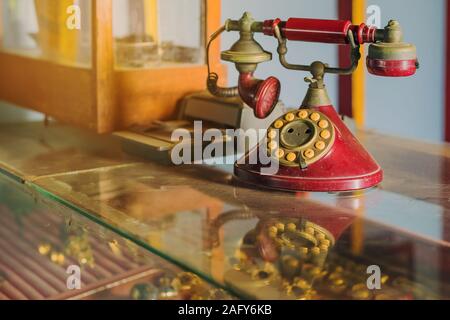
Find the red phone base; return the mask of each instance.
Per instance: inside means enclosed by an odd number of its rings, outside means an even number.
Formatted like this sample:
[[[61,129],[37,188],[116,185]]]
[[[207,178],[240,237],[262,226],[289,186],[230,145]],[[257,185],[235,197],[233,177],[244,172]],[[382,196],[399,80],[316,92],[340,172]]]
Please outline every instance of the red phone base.
[[[248,159],[252,159],[251,153],[258,152],[257,148],[251,151],[245,157],[245,161],[240,161],[235,164],[234,168],[234,172],[237,179],[255,185],[273,189],[293,191],[338,192],[365,189],[378,185],[383,180],[383,173],[381,168],[345,125],[332,105],[312,108],[325,114],[333,122],[336,132],[335,141],[333,146],[325,157],[310,165],[305,170],[298,167],[279,166],[277,173],[272,175],[261,174],[261,169],[269,167],[271,164],[265,165],[258,163],[250,165]]]

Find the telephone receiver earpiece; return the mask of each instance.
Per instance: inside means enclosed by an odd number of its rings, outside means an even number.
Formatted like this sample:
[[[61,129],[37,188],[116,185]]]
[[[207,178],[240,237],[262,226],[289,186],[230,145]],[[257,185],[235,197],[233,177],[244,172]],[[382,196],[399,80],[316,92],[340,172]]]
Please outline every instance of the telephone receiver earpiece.
[[[367,68],[370,73],[374,75],[388,77],[405,77],[414,75],[419,66],[415,45],[403,42],[403,34],[399,23],[392,19],[383,30],[379,30],[382,40],[369,45],[369,50],[366,62]]]
[[[275,77],[271,76],[264,80],[258,79],[253,76],[253,72],[244,72],[240,74],[238,84],[238,91],[241,98],[249,107],[253,109],[255,116],[260,119],[263,119],[270,115],[277,103],[279,98],[281,86],[280,81]]]

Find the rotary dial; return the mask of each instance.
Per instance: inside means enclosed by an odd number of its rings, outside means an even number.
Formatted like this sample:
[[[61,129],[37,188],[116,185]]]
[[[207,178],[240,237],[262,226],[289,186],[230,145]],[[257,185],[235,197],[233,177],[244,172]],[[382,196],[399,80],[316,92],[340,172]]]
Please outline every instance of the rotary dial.
[[[335,130],[331,121],[322,113],[312,109],[303,108],[296,111],[292,111],[286,114],[274,121],[268,130],[267,143],[268,151],[272,157],[276,158],[282,165],[289,166],[298,166],[304,168],[324,157],[331,148],[333,144],[335,136]]]

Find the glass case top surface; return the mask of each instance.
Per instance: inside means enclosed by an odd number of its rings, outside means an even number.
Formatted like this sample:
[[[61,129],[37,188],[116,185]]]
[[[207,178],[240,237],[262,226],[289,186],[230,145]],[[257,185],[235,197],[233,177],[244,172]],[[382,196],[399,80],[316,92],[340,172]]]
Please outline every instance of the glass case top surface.
[[[240,185],[233,180],[232,165],[214,166],[195,165],[176,167],[150,162],[130,162],[125,165],[112,164],[85,170],[72,169],[70,163],[57,174],[36,175],[32,182],[27,183],[33,191],[71,208],[152,252],[172,261],[241,297],[269,299],[424,299],[449,298],[450,235],[447,187],[450,178],[446,175],[450,151],[446,145],[430,145],[367,133],[360,133],[358,137],[385,169],[385,179],[379,188],[361,192],[336,194],[279,192]],[[115,158],[106,155],[101,143],[87,137],[78,136],[83,142],[72,148],[86,154],[86,162],[102,153],[107,160]],[[66,139],[71,139],[70,129],[62,127],[53,129]],[[49,157],[58,152],[58,146],[47,152]],[[7,164],[21,163],[11,156]],[[29,141],[37,140],[30,136]]]
[[[52,123],[36,122],[22,123],[0,124],[0,170],[20,180],[32,181],[37,177],[103,168],[126,165],[137,162],[121,152],[120,146],[115,143],[108,137],[90,134],[83,130]]]
[[[162,256],[171,259],[244,297],[267,299],[309,298],[382,299],[386,298],[419,299],[448,297],[448,260],[450,251],[442,225],[446,215],[438,205],[379,189],[353,194],[292,194],[254,189],[235,185],[230,174],[218,168],[198,167],[173,168],[147,163],[118,168],[39,179],[35,182],[37,189],[66,204],[75,204],[81,212],[102,222]],[[366,285],[371,268],[379,268],[383,291],[368,290]]]

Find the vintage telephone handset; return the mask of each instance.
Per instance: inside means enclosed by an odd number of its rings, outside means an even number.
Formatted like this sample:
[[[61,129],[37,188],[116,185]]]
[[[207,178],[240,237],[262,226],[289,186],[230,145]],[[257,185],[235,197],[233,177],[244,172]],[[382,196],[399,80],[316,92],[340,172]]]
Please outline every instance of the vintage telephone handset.
[[[265,118],[271,113],[278,100],[280,92],[280,81],[273,76],[263,80],[255,79],[254,73],[259,63],[271,60],[271,53],[267,52],[254,40],[254,33],[260,33],[277,38],[279,60],[282,66],[290,70],[308,71],[313,75],[304,79],[309,83],[309,88],[299,110],[289,112],[273,122],[268,129],[267,139],[257,148],[266,148],[271,157],[280,164],[278,172],[272,175],[262,174],[261,169],[267,166],[260,163],[254,164],[238,162],[235,166],[235,176],[242,181],[271,188],[295,191],[347,191],[373,187],[382,181],[382,170],[344,124],[334,108],[328,96],[323,80],[326,73],[345,75],[353,73],[357,67],[360,59],[360,46],[366,43],[370,43],[366,64],[369,72],[375,75],[389,77],[402,77],[414,75],[419,65],[415,45],[404,43],[401,27],[397,21],[391,20],[385,28],[381,29],[363,24],[353,25],[350,21],[295,18],[291,18],[286,21],[276,20],[255,21],[248,12],[239,20],[227,20],[224,26],[211,36],[207,49],[209,58],[209,46],[223,31],[238,31],[241,38],[228,50],[221,53],[222,60],[233,62],[240,74],[237,87],[228,88],[218,87],[218,75],[210,71],[208,57],[208,71],[207,88],[213,95],[223,97],[240,96],[243,101],[253,109],[256,117]],[[289,63],[286,58],[287,50],[287,40],[329,43],[350,46],[351,65],[346,68],[333,68],[317,60],[310,65],[298,65]],[[259,151],[253,150],[245,156],[250,159],[250,153]]]

